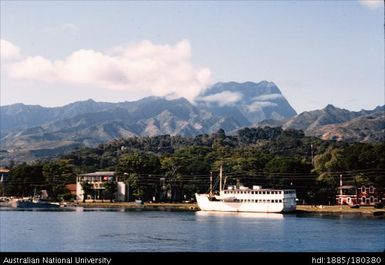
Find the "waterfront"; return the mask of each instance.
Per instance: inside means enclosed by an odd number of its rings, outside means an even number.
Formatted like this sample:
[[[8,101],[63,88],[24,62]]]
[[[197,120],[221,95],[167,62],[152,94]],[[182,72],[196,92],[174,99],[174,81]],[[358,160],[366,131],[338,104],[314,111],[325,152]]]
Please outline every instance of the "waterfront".
[[[73,210],[67,209],[46,211],[42,210],[0,210],[0,251],[5,252],[11,251],[42,252],[132,252],[140,251],[151,252],[225,252],[229,251],[240,252],[323,252],[345,252],[384,251],[385,247],[385,223],[383,218],[373,217],[363,217],[354,215],[306,214],[293,214],[285,215],[277,214],[223,213],[167,211],[146,211],[121,208],[117,209],[105,208],[77,208]]]

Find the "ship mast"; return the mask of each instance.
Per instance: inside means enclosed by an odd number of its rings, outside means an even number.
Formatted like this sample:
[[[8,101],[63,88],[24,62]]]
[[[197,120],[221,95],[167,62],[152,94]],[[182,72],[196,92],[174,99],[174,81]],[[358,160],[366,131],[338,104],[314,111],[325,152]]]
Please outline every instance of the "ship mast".
[[[222,176],[223,172],[222,163],[220,167],[219,178],[220,178],[219,183],[219,192],[223,191],[222,190]]]

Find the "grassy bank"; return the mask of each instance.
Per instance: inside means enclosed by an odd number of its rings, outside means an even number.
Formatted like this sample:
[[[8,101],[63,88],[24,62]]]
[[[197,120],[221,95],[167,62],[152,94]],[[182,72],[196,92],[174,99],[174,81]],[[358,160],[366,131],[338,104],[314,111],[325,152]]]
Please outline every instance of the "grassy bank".
[[[316,206],[310,205],[297,205],[297,212],[300,213],[325,213],[344,214],[348,213],[353,214],[363,214],[381,216],[385,216],[385,209],[378,209],[371,206],[362,206],[359,208],[351,208],[350,206],[344,205],[334,205],[330,206],[320,205]]]
[[[88,208],[118,208],[116,207],[123,208],[141,209],[154,210],[163,210],[198,211],[199,209],[198,205],[194,203],[145,203],[142,205],[131,202],[116,202],[112,203],[108,202],[88,202],[84,203],[80,203],[75,205]],[[328,206],[320,205],[316,206],[310,205],[297,205],[296,213],[320,213],[343,214],[361,214],[368,215],[385,216],[385,209],[377,209],[373,207],[367,206],[363,206],[359,208],[351,208],[345,205],[336,205]]]

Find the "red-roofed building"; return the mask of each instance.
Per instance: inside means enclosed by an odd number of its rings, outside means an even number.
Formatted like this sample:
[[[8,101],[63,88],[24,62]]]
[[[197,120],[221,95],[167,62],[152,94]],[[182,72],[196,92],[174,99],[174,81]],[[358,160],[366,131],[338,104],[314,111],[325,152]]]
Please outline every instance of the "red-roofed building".
[[[65,187],[71,194],[76,196],[76,183],[69,183],[71,184],[66,184]]]

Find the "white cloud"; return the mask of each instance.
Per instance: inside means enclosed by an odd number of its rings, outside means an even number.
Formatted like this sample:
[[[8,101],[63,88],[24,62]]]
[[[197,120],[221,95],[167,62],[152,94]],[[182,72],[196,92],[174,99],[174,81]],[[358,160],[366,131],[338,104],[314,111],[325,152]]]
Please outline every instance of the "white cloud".
[[[278,106],[277,104],[272,102],[266,101],[258,101],[254,102],[248,106],[248,110],[252,112],[260,110],[265,107],[274,107]]]
[[[211,81],[211,71],[207,68],[195,68],[191,63],[191,48],[188,40],[182,40],[173,46],[167,45],[155,45],[149,41],[145,41],[122,47],[115,47],[108,53],[92,50],[78,50],[73,52],[65,58],[52,61],[40,56],[28,57],[21,61],[7,65],[8,72],[11,77],[21,79],[31,79],[54,83],[56,82],[93,85],[112,90],[141,91],[150,95],[171,97],[170,98],[184,97],[192,101]]]
[[[6,40],[1,39],[0,42],[0,55],[2,60],[11,60],[16,59],[20,57],[20,48],[10,42]]]
[[[216,103],[221,106],[234,104],[242,99],[243,95],[240,93],[228,91],[224,91],[219,93],[207,96],[200,98],[201,100],[212,103]]]
[[[255,100],[260,101],[265,101],[279,99],[283,98],[284,97],[280,94],[276,93],[272,94],[267,94],[258,96],[254,98]]]
[[[383,0],[359,0],[360,3],[365,6],[371,9],[383,8],[384,4]]]

